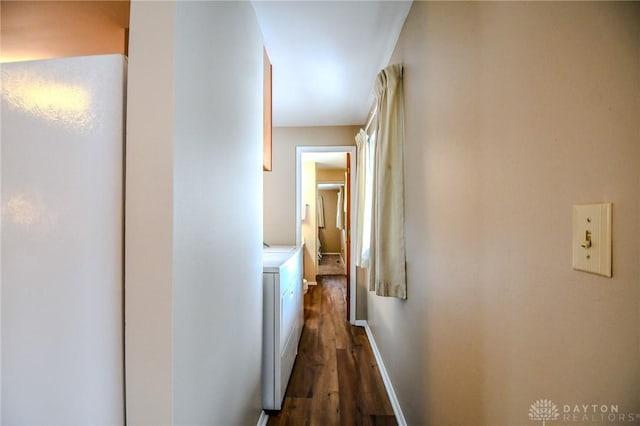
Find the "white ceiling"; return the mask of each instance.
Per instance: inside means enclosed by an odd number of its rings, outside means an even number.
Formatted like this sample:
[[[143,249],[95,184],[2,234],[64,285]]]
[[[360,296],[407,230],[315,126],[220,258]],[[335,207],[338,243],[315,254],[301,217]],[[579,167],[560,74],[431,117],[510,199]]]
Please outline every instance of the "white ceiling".
[[[377,73],[388,64],[403,24],[411,5],[411,1],[254,1],[253,5],[262,31],[267,52],[273,67],[273,126],[319,126],[363,124],[373,101],[373,86]]]

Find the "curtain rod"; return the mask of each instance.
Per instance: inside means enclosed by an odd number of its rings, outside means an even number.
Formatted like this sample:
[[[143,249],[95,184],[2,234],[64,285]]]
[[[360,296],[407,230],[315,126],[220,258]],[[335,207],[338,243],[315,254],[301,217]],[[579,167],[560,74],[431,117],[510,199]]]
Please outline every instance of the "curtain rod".
[[[375,105],[374,107],[369,115],[365,128],[365,132],[368,132],[369,128],[372,123],[375,116],[376,116],[376,112]]]

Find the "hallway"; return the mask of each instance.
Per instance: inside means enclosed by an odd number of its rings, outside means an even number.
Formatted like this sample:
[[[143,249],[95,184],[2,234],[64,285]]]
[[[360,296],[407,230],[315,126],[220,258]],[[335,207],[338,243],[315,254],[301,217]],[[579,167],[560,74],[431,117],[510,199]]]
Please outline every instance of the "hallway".
[[[364,329],[352,326],[344,320],[346,316],[345,296],[346,276],[318,276],[318,286],[310,286],[309,291],[305,296],[305,324],[301,338],[298,355],[286,393],[282,411],[270,413],[268,425],[397,425],[396,421]]]

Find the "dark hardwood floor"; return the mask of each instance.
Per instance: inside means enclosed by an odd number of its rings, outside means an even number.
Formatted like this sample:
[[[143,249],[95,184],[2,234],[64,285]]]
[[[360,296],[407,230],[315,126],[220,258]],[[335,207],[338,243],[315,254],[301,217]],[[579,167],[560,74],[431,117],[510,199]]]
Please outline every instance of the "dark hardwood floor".
[[[318,286],[311,286],[305,297],[305,323],[299,347],[299,351],[286,393],[282,410],[269,412],[268,425],[350,426],[355,425],[397,425],[394,415],[364,329],[347,323],[345,310],[346,276],[318,276]]]

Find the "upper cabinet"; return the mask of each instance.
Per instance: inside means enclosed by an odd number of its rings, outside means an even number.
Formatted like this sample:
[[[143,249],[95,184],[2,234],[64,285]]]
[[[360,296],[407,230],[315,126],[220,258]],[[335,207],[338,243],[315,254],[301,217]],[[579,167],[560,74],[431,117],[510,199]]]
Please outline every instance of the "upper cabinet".
[[[272,66],[268,57],[266,50],[264,50],[264,57],[263,61],[264,65],[264,83],[263,87],[264,95],[264,105],[263,112],[264,116],[263,121],[263,171],[272,171]]]

